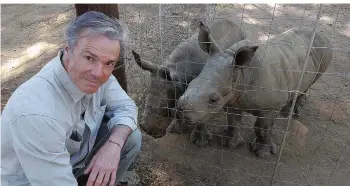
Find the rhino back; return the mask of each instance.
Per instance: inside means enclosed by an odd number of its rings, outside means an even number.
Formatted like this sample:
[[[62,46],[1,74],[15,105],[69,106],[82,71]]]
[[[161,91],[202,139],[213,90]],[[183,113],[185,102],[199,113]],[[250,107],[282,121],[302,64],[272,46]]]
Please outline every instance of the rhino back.
[[[181,76],[181,80],[189,82],[199,75],[203,68],[206,62],[207,58],[210,58],[209,54],[203,51],[200,47],[198,41],[198,32],[197,32],[185,41],[181,42],[174,50],[169,57],[167,62],[167,66]],[[217,43],[223,50],[228,48],[237,42],[246,38],[244,32],[242,32],[237,24],[231,20],[227,19],[223,19],[213,22],[209,27],[210,33]]]
[[[171,54],[168,59],[168,68],[175,72],[183,78],[180,79],[185,81],[185,79],[190,80],[191,80],[192,75],[194,77],[198,75],[202,69],[206,61],[206,59],[210,56],[206,52],[202,51],[198,43],[198,33],[196,33],[188,39],[182,42],[175,48]]]
[[[329,37],[330,33],[323,31],[325,32],[316,32],[313,42],[313,43],[310,56],[313,60],[312,63],[313,61],[314,66],[318,67],[318,69],[314,71],[321,73],[325,72],[327,69],[331,61],[333,56],[332,45]],[[308,43],[309,44],[312,34],[312,33],[311,29],[308,29],[304,28],[299,30],[300,34],[300,35],[304,35],[308,38],[306,39]],[[316,79],[320,77],[322,75],[318,73]]]
[[[252,85],[251,88],[257,90],[249,93],[246,98],[250,99],[257,104],[264,107],[269,105],[275,107],[279,107],[288,100],[292,99],[292,95],[288,91],[297,89],[299,78],[304,66],[304,60],[307,53],[307,48],[311,39],[312,31],[311,29],[303,29],[299,31],[297,30],[291,29],[273,38],[266,44],[260,45],[253,58],[250,64],[251,68],[247,68],[246,73],[246,78],[243,78],[242,84],[248,84]],[[324,72],[327,68],[332,56],[330,50],[319,48],[313,48],[308,58],[306,72]],[[303,92],[309,88],[319,76],[314,73],[305,73],[299,91]],[[329,40],[323,35],[317,32],[313,43],[313,47],[323,47],[329,44]]]
[[[217,43],[221,48],[223,50],[224,50],[232,46],[233,44],[245,39],[246,39],[246,35],[240,28],[240,26],[230,19],[223,19],[213,23],[211,27],[211,34]]]

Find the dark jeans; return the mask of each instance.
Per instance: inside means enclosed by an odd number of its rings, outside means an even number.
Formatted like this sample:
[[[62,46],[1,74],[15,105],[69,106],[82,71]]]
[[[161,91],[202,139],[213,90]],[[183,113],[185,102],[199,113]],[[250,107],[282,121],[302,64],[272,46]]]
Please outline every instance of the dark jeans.
[[[122,149],[120,160],[118,167],[116,181],[117,184],[130,166],[137,154],[140,152],[141,148],[141,143],[142,137],[141,133],[137,128],[136,130],[132,132],[129,136]],[[73,173],[77,180],[78,184],[78,186],[85,186],[87,182],[89,175],[90,174],[83,174],[83,173],[88,166],[90,162],[94,156],[98,151],[105,143],[108,139],[111,134],[111,133],[108,129],[106,123],[108,122],[102,122],[101,126],[99,130],[92,150],[87,156],[84,160],[84,162],[86,166],[83,168],[78,168],[73,170]]]

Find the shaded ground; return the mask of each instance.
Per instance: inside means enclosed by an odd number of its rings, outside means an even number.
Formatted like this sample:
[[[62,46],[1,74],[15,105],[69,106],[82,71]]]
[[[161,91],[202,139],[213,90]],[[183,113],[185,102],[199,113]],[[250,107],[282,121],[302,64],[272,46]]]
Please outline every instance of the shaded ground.
[[[287,140],[276,176],[275,185],[350,185],[350,149],[349,145],[350,123],[350,74],[349,52],[350,38],[349,5],[325,5],[322,11],[321,26],[332,34],[332,42],[335,48],[334,60],[331,66],[318,82],[311,88],[303,109],[303,114],[300,119],[309,129],[305,146],[298,146],[290,136]],[[309,5],[229,5],[164,5],[159,9],[159,5],[120,5],[121,19],[126,22],[130,30],[131,43],[130,48],[140,52],[143,57],[156,63],[161,64],[179,42],[185,39],[197,30],[197,23],[201,20],[210,20],[225,16],[233,16],[240,22],[244,16],[242,26],[248,31],[250,39],[263,41],[292,27],[312,26],[317,14],[317,5]],[[257,159],[244,145],[234,149],[228,149],[220,146],[214,140],[207,148],[199,148],[188,142],[188,134],[182,135],[168,135],[160,139],[154,139],[144,134],[143,150],[137,160],[137,170],[144,185],[268,185],[277,159],[277,155],[264,159]],[[57,49],[64,43],[63,32],[69,21],[75,16],[74,5],[3,5],[1,13],[2,22],[1,29],[1,72],[2,76],[1,101],[3,108],[14,89],[36,73],[49,60],[57,54]],[[127,68],[129,93],[136,101],[140,109],[140,121],[149,84],[149,73],[141,70],[131,59],[131,53],[128,52]],[[247,116],[244,120],[244,132],[246,141],[252,141],[252,130],[254,118]],[[285,127],[285,120],[279,120],[276,126],[274,141],[280,146]],[[212,125],[226,123],[224,114],[220,113],[213,117]]]

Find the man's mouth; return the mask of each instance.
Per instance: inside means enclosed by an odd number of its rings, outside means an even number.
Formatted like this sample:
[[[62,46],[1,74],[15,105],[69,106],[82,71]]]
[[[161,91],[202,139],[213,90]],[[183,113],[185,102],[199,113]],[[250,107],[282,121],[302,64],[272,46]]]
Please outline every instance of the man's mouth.
[[[91,84],[95,85],[93,86],[98,86],[99,85],[98,82],[91,81],[87,79],[84,79],[87,81]]]

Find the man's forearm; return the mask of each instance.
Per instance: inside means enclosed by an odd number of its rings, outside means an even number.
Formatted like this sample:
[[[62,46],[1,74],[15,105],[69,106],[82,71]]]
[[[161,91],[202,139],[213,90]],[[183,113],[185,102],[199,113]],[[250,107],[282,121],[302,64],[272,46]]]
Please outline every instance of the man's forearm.
[[[132,131],[133,130],[129,127],[125,125],[117,125],[112,128],[112,132],[109,138],[112,142],[115,142],[122,146],[121,147],[121,148],[123,147],[128,137]]]

